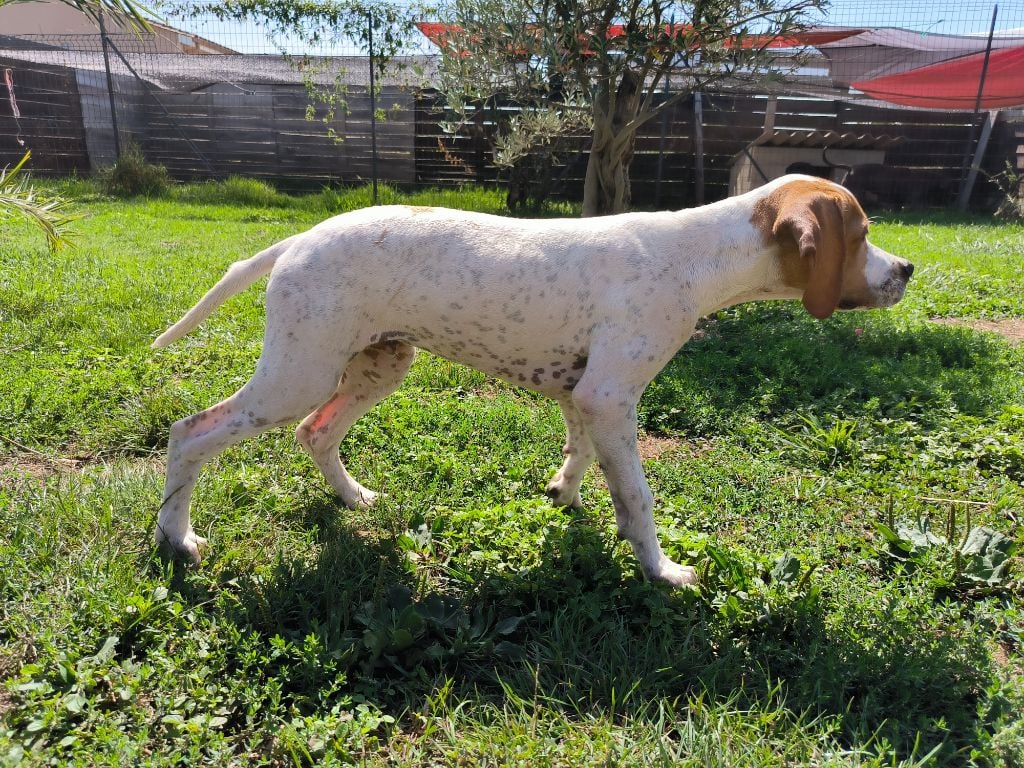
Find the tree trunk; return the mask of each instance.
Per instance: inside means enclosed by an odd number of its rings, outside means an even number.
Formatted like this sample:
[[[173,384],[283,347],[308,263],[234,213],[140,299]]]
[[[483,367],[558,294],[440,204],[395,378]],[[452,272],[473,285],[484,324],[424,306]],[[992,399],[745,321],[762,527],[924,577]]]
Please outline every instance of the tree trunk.
[[[583,206],[583,217],[620,213],[629,209],[631,198],[629,170],[634,150],[636,128],[630,127],[639,107],[642,79],[637,73],[626,70],[613,97],[609,88],[594,99],[594,117],[593,140],[586,171]]]

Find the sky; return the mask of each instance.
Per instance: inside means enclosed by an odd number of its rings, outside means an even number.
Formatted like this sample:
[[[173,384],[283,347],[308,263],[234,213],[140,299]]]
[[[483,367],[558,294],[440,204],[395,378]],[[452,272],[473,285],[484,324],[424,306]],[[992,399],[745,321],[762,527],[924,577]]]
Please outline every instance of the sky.
[[[833,0],[823,23],[832,26],[888,26],[914,30],[926,34],[987,35],[996,3],[989,0],[868,0]],[[165,17],[168,24],[205,37],[242,53],[280,53],[280,47],[256,26],[250,23]],[[1024,34],[1024,0],[1003,0],[999,5],[996,27],[998,34],[1013,31]],[[284,47],[290,53],[305,53],[325,55],[363,55],[367,52],[351,40],[313,50],[296,39],[284,40]],[[410,53],[431,53],[435,50],[425,39],[417,39]]]

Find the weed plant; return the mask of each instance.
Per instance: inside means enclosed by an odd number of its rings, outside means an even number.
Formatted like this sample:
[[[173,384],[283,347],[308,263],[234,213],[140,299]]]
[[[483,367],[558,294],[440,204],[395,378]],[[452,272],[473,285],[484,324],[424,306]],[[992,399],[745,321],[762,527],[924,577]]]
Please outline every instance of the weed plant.
[[[113,165],[102,170],[98,177],[101,187],[107,194],[118,197],[148,196],[153,197],[167,193],[173,183],[165,166],[148,163],[141,149],[133,143],[129,143]]]

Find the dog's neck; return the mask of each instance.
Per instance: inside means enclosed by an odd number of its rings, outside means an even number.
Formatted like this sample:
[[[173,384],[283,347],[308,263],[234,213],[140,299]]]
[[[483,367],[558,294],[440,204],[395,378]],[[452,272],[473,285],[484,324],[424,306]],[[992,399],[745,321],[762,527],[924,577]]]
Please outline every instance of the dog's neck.
[[[779,247],[774,241],[765,239],[764,235],[750,220],[751,205],[748,198],[756,192],[732,198],[698,208],[681,211],[676,215],[687,218],[686,232],[698,232],[700,239],[684,244],[681,261],[684,268],[682,277],[697,300],[696,310],[701,316],[748,301],[799,298],[802,292],[785,284],[779,256]]]

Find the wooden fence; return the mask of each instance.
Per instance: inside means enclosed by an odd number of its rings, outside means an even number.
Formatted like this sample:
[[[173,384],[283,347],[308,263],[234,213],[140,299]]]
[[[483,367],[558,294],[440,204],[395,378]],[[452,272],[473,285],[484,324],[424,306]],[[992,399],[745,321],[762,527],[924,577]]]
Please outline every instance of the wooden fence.
[[[684,207],[698,203],[699,165],[703,166],[703,199],[707,202],[727,197],[732,159],[763,132],[769,100],[767,95],[725,94],[702,94],[701,101],[702,154],[697,150],[694,98],[684,99],[640,129],[631,170],[633,202],[639,206]],[[957,183],[962,172],[965,153],[971,150],[974,116],[969,113],[922,111],[872,106],[862,103],[796,96],[778,96],[775,101],[774,128],[895,136],[902,140],[886,152],[886,164],[936,170]],[[417,182],[425,184],[449,184],[481,179],[492,180],[498,175],[489,162],[490,137],[487,130],[466,131],[453,139],[437,126],[442,105],[435,94],[422,94],[417,104]],[[973,200],[977,206],[990,205],[998,191],[986,178],[1003,170],[1007,162],[1024,153],[1020,137],[1022,122],[998,122],[990,140]],[[575,150],[562,158],[566,166],[555,170],[561,181],[560,195],[578,199],[581,194],[587,154],[587,139],[579,136]]]
[[[302,84],[262,84],[240,88],[238,84],[217,83],[187,92],[162,90],[135,77],[114,77],[115,105],[122,138],[132,137],[151,161],[166,165],[175,177],[186,179],[218,178],[233,174],[266,178],[293,189],[368,180],[373,173],[371,115],[367,90],[362,85],[349,88],[346,107],[325,123],[326,105],[315,105],[313,121],[307,119],[308,96]],[[632,170],[634,203],[643,207],[683,207],[697,203],[703,177],[703,200],[711,201],[727,195],[730,162],[763,131],[769,100],[765,95],[703,94],[701,127],[702,151],[697,149],[694,99],[689,96],[643,127],[637,141]],[[106,82],[97,72],[0,58],[0,68],[11,69],[20,116],[16,119],[9,99],[0,99],[0,167],[10,165],[32,148],[34,171],[54,174],[87,173],[113,160],[113,133]],[[377,102],[387,116],[376,123],[377,168],[379,179],[401,185],[438,186],[502,180],[491,160],[492,124],[485,122],[454,137],[441,130],[444,114],[437,93],[386,85]],[[902,140],[886,152],[886,164],[935,169],[957,180],[974,133],[972,114],[882,108],[861,103],[781,95],[775,101],[775,128],[897,135]],[[992,135],[973,203],[990,206],[996,191],[986,178],[1022,156],[1021,122],[999,121]],[[587,138],[580,136],[562,158],[564,165],[556,170],[559,196],[580,197],[587,153]]]
[[[313,119],[307,119],[308,96],[303,85],[276,85],[240,94],[231,86],[217,85],[198,93],[146,94],[144,128],[135,134],[148,159],[163,164],[178,178],[224,177],[232,174],[272,179],[292,187],[308,187],[332,183],[351,183],[371,178],[373,170],[372,136],[369,97],[364,88],[351,88],[346,95],[347,107],[328,115],[324,104],[314,111]],[[381,178],[397,184],[410,184],[415,180],[412,94],[388,87],[378,97],[389,106],[392,118],[376,121],[377,169]]]
[[[0,138],[0,168],[11,166],[20,160],[28,149],[32,151],[32,171],[62,175],[88,171],[88,153],[80,97],[74,71],[63,67],[33,64],[29,69],[21,62],[0,58],[0,75],[10,73],[11,82],[16,83],[13,102],[0,80]]]

